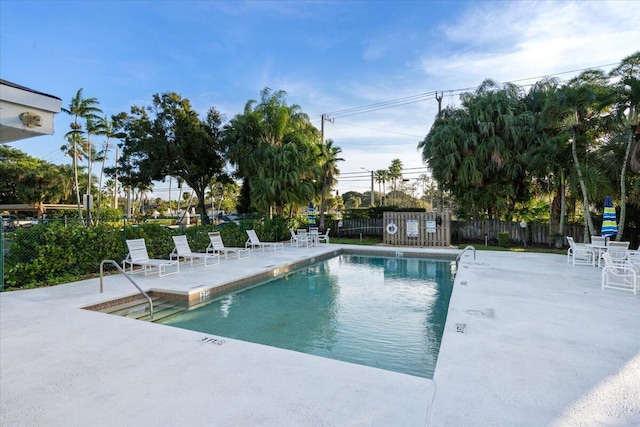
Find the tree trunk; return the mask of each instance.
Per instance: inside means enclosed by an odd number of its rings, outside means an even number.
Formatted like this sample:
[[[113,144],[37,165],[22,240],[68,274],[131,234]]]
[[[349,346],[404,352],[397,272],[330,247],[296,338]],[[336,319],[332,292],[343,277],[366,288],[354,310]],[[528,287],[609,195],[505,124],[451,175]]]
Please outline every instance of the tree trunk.
[[[558,233],[564,235],[564,228],[566,216],[566,201],[565,178],[564,169],[561,170],[560,195],[561,199],[560,200],[561,205],[560,206],[560,217]]]
[[[80,200],[80,195],[78,175],[77,164],[77,145],[76,134],[73,135],[74,140],[73,145],[73,158],[74,180],[74,184],[76,192],[77,207],[78,211],[79,219],[82,220],[83,218]]]
[[[201,222],[203,225],[207,225],[211,223],[210,222],[207,212],[206,213],[205,193],[204,189],[199,188],[195,190],[198,198],[198,209],[200,212]]]
[[[629,159],[632,145],[635,141],[633,129],[630,133],[629,138],[625,152],[625,155],[620,175],[620,192],[621,196],[620,201],[620,216],[618,224],[618,232],[616,236],[616,241],[621,241],[624,230],[624,228],[626,217],[626,183],[625,181],[627,165],[629,163]]]
[[[587,243],[590,241],[589,236],[595,234],[595,229],[590,214],[588,196],[585,183],[577,155],[576,144],[576,139],[575,126],[572,130],[572,142],[571,140],[572,155],[578,178],[583,200],[585,226],[584,235],[584,242]]]
[[[97,211],[96,220],[96,226],[100,220],[100,212],[102,196],[102,183],[104,171],[104,168],[106,160],[106,155],[108,151],[109,142],[108,137],[105,144],[105,148],[102,162],[99,181],[98,196],[98,201],[96,211]]]
[[[90,139],[90,135],[91,134],[87,133],[87,144],[88,148],[87,151],[88,173],[88,178],[87,189],[86,193],[88,197],[91,195],[91,189],[92,161],[92,145]],[[87,224],[88,226],[92,225],[92,217],[91,210],[88,204],[87,209]],[[88,124],[87,127],[88,129]]]

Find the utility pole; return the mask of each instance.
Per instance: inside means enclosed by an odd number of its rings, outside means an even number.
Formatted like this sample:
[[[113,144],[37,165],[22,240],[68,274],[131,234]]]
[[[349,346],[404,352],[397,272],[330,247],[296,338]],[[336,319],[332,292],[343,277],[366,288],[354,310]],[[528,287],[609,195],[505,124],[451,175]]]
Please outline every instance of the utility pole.
[[[442,114],[441,110],[441,106],[443,97],[443,93],[442,91],[438,97],[437,91],[435,97],[438,103],[438,119],[440,119]],[[439,211],[442,212],[443,210],[444,201],[444,197],[441,183],[438,183],[439,190],[440,196]]]
[[[322,114],[321,117],[321,143],[324,144],[325,140],[324,122],[327,121],[331,123],[334,123],[335,119],[331,118],[329,118],[327,114]]]
[[[371,202],[370,200],[371,207],[374,207],[375,202],[374,193],[374,171],[371,171]]]
[[[438,103],[438,118],[441,118],[441,106],[443,98],[443,92],[441,92],[439,96],[436,91],[435,97]]]
[[[373,207],[374,207],[375,203],[374,192],[374,171],[370,171],[367,169],[363,167],[360,169],[370,172],[371,176],[371,183],[370,202],[370,206]]]

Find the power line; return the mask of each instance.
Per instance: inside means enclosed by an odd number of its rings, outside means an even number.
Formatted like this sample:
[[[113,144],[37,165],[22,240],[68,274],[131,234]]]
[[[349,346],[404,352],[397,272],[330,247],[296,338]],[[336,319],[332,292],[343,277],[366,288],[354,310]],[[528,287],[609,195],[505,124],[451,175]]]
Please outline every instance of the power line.
[[[394,134],[411,137],[416,138],[422,138],[425,136],[420,136],[409,134],[398,132],[381,129],[379,129],[363,126],[345,122],[341,121],[337,124],[340,124],[355,127],[382,132]]]
[[[368,113],[383,109],[387,109],[428,100],[435,99],[438,92],[446,92],[451,95],[476,89],[478,86],[462,88],[432,91],[391,100],[374,103],[361,106],[332,111],[324,114],[324,115],[333,119]],[[594,69],[619,65],[621,62],[605,64],[566,71],[559,72],[538,76],[515,79],[501,83],[513,83],[526,80],[537,79],[556,76]],[[315,119],[321,116],[312,116]]]

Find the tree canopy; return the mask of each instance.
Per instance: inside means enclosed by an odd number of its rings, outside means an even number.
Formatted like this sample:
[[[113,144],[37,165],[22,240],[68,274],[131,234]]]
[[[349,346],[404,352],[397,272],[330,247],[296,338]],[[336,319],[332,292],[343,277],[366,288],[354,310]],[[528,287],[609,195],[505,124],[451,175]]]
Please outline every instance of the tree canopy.
[[[188,100],[173,92],[153,95],[152,105],[147,107],[132,106],[130,113],[123,117],[118,125],[122,127],[124,139],[121,145],[122,155],[118,161],[122,182],[131,187],[141,184],[152,185],[152,181],[162,180],[168,176],[177,177],[183,180],[194,190],[198,198],[198,209],[204,223],[209,223],[205,203],[205,192],[212,181],[223,182],[229,179],[224,170],[225,163],[220,143],[222,127],[222,115],[214,108],[210,108],[205,119],[200,119]],[[109,173],[113,174],[114,170],[110,168]]]

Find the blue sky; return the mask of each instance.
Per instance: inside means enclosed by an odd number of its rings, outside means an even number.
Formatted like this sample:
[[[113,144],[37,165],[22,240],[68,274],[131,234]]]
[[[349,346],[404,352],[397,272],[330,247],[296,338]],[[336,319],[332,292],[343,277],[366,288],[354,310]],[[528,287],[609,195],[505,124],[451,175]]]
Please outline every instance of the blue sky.
[[[287,103],[300,105],[319,129],[321,113],[334,118],[334,123],[325,123],[325,136],[342,149],[340,191],[365,191],[371,187],[366,170],[387,168],[396,157],[403,162],[408,180],[427,171],[415,146],[429,131],[438,108],[432,92],[443,91],[443,106],[458,103],[459,89],[477,87],[485,78],[528,84],[542,76],[558,74],[566,80],[582,69],[601,66],[607,72],[622,59],[640,49],[640,1],[584,1],[580,2],[510,1],[308,1],[304,2],[180,1],[27,1],[1,0],[0,5],[0,76],[4,79],[60,97],[65,107],[80,87],[86,97],[96,97],[106,115],[127,111],[133,105],[150,105],[152,94],[173,91],[187,98],[202,115],[210,106],[219,109],[229,119],[242,112],[247,100],[257,99],[263,86],[288,92]],[[55,119],[56,135],[13,142],[11,146],[56,164],[69,162],[59,150],[71,119],[62,112]],[[360,110],[342,111],[388,102],[394,102]]]

